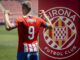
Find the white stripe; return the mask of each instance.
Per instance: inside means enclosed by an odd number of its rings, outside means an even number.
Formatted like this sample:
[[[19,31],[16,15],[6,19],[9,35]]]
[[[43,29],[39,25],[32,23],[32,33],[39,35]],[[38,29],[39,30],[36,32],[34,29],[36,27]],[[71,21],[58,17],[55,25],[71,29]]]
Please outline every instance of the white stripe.
[[[31,44],[29,44],[30,53],[31,52],[33,52],[33,48]]]
[[[38,43],[35,44],[38,45]]]
[[[32,45],[34,49],[34,51],[38,51],[37,50],[36,44],[32,44]]]
[[[50,36],[46,41],[48,44],[51,40],[51,39]]]
[[[65,25],[66,23],[71,30],[74,25],[74,23],[70,23],[72,24],[68,25],[69,20],[68,18],[65,22],[64,20]],[[76,33],[76,29],[72,29],[74,30],[72,31]]]
[[[24,44],[24,52],[28,52],[28,48],[27,44]]]
[[[75,26],[72,22],[69,27],[73,30],[74,33],[76,33],[76,29],[73,29],[71,28]]]
[[[24,52],[31,52],[38,51],[38,49],[37,48],[39,47],[37,47],[38,43],[30,44],[25,43],[24,46]],[[28,51],[29,50],[31,51]]]
[[[76,33],[76,29],[74,29],[73,32]]]
[[[72,22],[69,27],[70,27],[71,30],[74,25]]]

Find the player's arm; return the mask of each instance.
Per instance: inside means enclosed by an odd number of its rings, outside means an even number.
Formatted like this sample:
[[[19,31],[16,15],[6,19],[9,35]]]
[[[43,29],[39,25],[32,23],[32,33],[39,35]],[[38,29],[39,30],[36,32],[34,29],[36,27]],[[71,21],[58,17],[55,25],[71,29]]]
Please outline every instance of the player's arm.
[[[46,27],[50,29],[52,29],[52,27],[53,27],[51,22],[45,13],[44,10],[40,10],[40,14],[42,14],[42,15],[45,19],[47,22],[47,23]]]
[[[11,30],[15,28],[15,24],[11,23],[9,20],[10,13],[7,9],[4,13],[5,17],[5,26],[6,30]]]

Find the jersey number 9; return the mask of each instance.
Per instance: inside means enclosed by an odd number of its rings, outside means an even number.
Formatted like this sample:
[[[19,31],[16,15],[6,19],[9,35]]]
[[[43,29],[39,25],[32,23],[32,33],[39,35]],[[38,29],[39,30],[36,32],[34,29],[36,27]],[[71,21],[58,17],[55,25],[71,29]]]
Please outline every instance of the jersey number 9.
[[[34,26],[30,26],[28,30],[28,35],[29,33],[28,39],[32,40],[34,37],[34,29],[35,31]]]

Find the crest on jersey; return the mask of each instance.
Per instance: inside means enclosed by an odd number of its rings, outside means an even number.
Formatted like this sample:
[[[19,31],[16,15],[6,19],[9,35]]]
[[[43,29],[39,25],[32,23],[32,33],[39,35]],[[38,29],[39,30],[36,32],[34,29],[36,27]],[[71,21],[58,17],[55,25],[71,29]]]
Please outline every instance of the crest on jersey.
[[[42,42],[44,43],[40,43],[40,50],[46,55],[52,58],[59,59],[63,59],[68,58],[76,54],[76,53],[79,49],[79,46],[76,45],[78,45],[77,42],[79,39],[76,38],[80,35],[77,34],[77,26],[75,22],[77,20],[78,22],[79,18],[79,15],[75,12],[72,10],[68,8],[62,7],[54,7],[56,8],[52,8],[46,11],[46,13],[48,16],[53,25],[53,29],[52,30],[46,29],[48,28],[44,29],[43,30],[43,35],[40,36],[43,36],[44,41]]]

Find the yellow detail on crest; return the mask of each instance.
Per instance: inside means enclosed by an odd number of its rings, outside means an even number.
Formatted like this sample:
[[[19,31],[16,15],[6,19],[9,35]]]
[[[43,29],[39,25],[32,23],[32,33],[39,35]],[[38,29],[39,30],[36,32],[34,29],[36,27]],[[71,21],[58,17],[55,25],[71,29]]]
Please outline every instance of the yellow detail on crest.
[[[62,27],[62,22],[60,18],[59,18],[58,22],[58,26],[61,27]],[[63,46],[62,45],[62,40],[59,40],[59,47]]]
[[[62,22],[60,18],[58,21],[58,26],[61,27],[62,26]]]
[[[71,30],[71,35],[75,34],[74,33],[72,29]]]
[[[49,37],[49,30],[47,30],[46,33]]]
[[[59,47],[63,46],[62,45],[62,40],[59,40]]]
[[[66,36],[67,40],[66,38],[65,43],[68,39],[68,28],[67,24],[65,24],[66,30],[67,34],[66,32]]]
[[[54,36],[53,33],[54,35],[54,30],[55,24],[53,24],[52,35],[52,40],[55,41],[57,40],[54,40]]]

